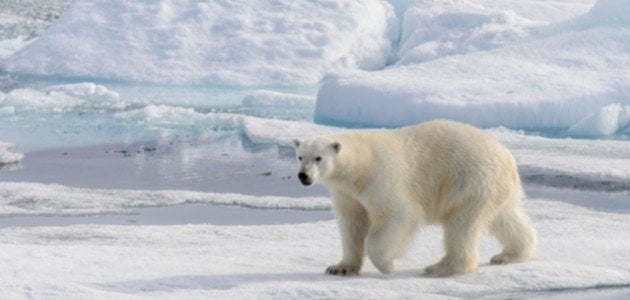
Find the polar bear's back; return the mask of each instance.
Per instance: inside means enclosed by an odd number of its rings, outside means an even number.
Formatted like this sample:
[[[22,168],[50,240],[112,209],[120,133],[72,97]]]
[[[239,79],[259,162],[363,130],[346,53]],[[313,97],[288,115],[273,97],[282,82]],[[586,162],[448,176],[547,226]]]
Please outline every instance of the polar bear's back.
[[[356,194],[366,193],[383,197],[385,193],[399,192],[421,202],[430,219],[439,219],[442,213],[459,204],[465,197],[472,198],[471,194],[485,195],[493,199],[506,199],[511,194],[522,193],[518,174],[515,162],[509,150],[483,130],[465,124],[443,120],[436,120],[392,130],[367,130],[351,131],[326,137],[326,142],[341,141],[341,149],[338,160],[338,170],[345,175],[349,174],[361,178],[359,187],[366,187],[369,191],[358,189],[349,192]],[[353,172],[347,173],[350,165]]]
[[[484,131],[475,127],[466,124],[445,120],[437,120],[401,128],[392,132],[401,140],[402,146],[409,150],[413,149],[423,155],[427,155],[430,157],[424,157],[423,161],[448,160],[448,162],[440,162],[448,165],[457,164],[451,167],[462,168],[476,166],[487,166],[491,167],[496,163],[501,163],[514,164],[514,160],[508,149],[490,135]]]
[[[514,159],[509,150],[484,131],[475,127],[460,123],[442,120],[437,120],[402,128],[391,132],[396,135],[407,152],[407,156],[416,156],[412,161],[410,173],[414,175],[410,177],[406,183],[408,189],[413,193],[415,198],[427,201],[424,205],[429,218],[438,222],[447,211],[469,199],[478,199],[474,201],[499,201],[490,205],[494,207],[501,207],[503,201],[513,198],[516,202],[522,193],[519,177]]]

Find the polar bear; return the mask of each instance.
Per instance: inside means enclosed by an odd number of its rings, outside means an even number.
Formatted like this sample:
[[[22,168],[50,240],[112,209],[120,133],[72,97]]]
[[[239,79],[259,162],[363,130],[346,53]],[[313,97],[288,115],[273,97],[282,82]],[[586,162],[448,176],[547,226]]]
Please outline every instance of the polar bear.
[[[330,190],[342,240],[343,256],[340,262],[327,268],[326,273],[336,275],[357,275],[360,271],[365,253],[380,272],[387,274],[393,272],[393,260],[403,254],[419,227],[426,224],[441,224],[444,228],[444,244],[447,253],[439,262],[426,268],[425,275],[433,277],[459,275],[474,271],[477,267],[478,246],[482,232],[487,228],[502,243],[503,251],[491,258],[492,265],[526,261],[535,253],[536,233],[522,207],[524,196],[515,162],[509,150],[484,131],[471,126],[451,121],[437,120],[393,130],[359,130],[293,142],[300,165],[298,177],[303,185],[321,184]]]

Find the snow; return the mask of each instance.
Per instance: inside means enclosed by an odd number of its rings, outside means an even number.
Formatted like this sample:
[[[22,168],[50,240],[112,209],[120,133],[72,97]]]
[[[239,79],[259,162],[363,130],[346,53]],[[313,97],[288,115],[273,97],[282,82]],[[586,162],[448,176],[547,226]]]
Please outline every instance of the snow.
[[[262,146],[276,145],[289,147],[293,139],[297,137],[310,137],[338,132],[342,130],[341,128],[318,125],[305,121],[294,121],[262,118],[237,114],[225,113],[208,113],[198,112],[191,108],[186,108],[163,105],[149,105],[143,108],[115,113],[114,119],[124,122],[140,124],[161,132],[164,137],[168,135],[170,130],[182,128],[187,129],[189,134],[196,134],[200,137],[206,135],[211,135],[219,131],[236,131],[247,139],[251,144]],[[285,102],[287,97],[279,101]],[[294,101],[292,96],[289,101]]]
[[[602,190],[625,190],[630,189],[630,149],[630,145],[627,141],[609,140],[591,140],[564,138],[558,139],[527,135],[521,132],[510,131],[503,128],[495,128],[488,131],[511,150],[516,160],[523,180],[546,185],[555,185],[574,188]]]
[[[0,167],[1,167],[7,164],[13,164],[18,162],[23,159],[24,155],[21,153],[10,151],[15,145],[13,144],[0,141]]]
[[[335,277],[323,274],[324,268],[340,259],[341,247],[335,221],[267,226],[225,226],[203,225],[150,226],[82,225],[60,227],[0,228],[0,261],[8,262],[0,272],[0,287],[8,298],[43,297],[116,298],[120,299],[144,297],[173,298],[351,298],[379,299],[386,298],[478,298],[541,291],[584,290],[629,285],[630,279],[629,240],[621,238],[630,230],[630,216],[599,212],[565,204],[537,199],[528,201],[526,208],[533,219],[539,235],[539,246],[536,258],[530,262],[503,266],[491,266],[486,263],[492,254],[500,250],[496,242],[485,235],[481,249],[481,264],[477,272],[464,276],[448,278],[426,278],[421,275],[421,268],[438,260],[443,254],[440,229],[430,226],[418,234],[415,244],[401,260],[396,261],[396,272],[390,276],[382,275],[367,261],[363,276],[350,278]]]
[[[266,106],[281,107],[304,106],[314,106],[315,101],[315,97],[304,95],[299,95],[288,93],[284,93],[267,90],[256,90],[243,98],[242,105],[248,107],[261,107]]]
[[[402,22],[402,34],[400,44],[397,50],[398,56],[397,65],[413,64],[451,55],[464,54],[471,52],[489,50],[518,42],[530,37],[540,31],[544,26],[568,20],[584,13],[593,5],[594,1],[529,1],[525,3],[521,1],[444,1],[416,1],[406,9]]]
[[[14,38],[8,39],[4,39],[0,40],[0,59],[1,59],[10,55],[26,45],[30,42],[26,37],[22,36],[19,36]]]
[[[479,3],[473,2],[418,1],[406,11],[403,21],[401,42],[398,50],[399,58],[396,63],[400,65],[422,62],[446,56],[496,48],[524,38],[528,35],[528,28],[541,25],[540,23],[527,19],[510,10],[500,10],[489,7],[487,1]]]
[[[314,137],[319,135],[330,134],[340,132],[340,128],[317,125],[309,122],[298,122],[247,117],[242,119],[242,126],[241,130],[248,140],[255,144],[262,145],[268,144],[286,147],[291,147],[293,139],[298,138],[303,138]]]
[[[216,127],[223,127],[233,129],[242,116],[230,114],[217,114],[213,113],[205,114],[196,111],[192,108],[176,107],[164,105],[155,105],[151,104],[142,108],[116,113],[114,119],[124,121],[144,124],[157,127],[188,127],[195,125],[212,123]]]
[[[403,29],[399,62],[384,70],[371,72],[349,70],[328,76],[319,91],[314,119],[318,123],[359,127],[395,127],[438,118],[453,119],[483,127],[504,126],[515,129],[561,129],[565,130],[610,104],[630,105],[630,75],[627,71],[630,64],[630,53],[627,42],[630,38],[630,22],[624,9],[616,9],[625,2],[619,0],[599,1],[589,12],[572,20],[529,29],[541,21],[524,22],[516,11],[479,9],[483,13],[452,13],[474,5],[467,2],[442,13],[440,2],[420,1],[407,12],[411,15],[427,13],[428,17],[414,19],[416,23],[406,25]],[[435,36],[428,36],[423,30],[428,27]],[[576,11],[584,8],[577,5]],[[437,5],[437,9],[428,9]]]
[[[0,110],[8,114],[27,112],[53,112],[57,113],[80,109],[87,110],[117,110],[125,108],[128,104],[120,100],[120,96],[114,91],[109,90],[105,86],[87,82],[83,83],[68,84],[49,86],[43,89],[23,88],[14,89],[3,96],[0,93]]]
[[[614,103],[603,107],[597,112],[586,117],[570,127],[568,131],[571,135],[576,136],[594,137],[609,136],[622,131],[630,127],[630,105],[622,106],[616,103]]]
[[[67,7],[71,0],[32,0],[28,1],[0,1],[0,59],[8,56],[30,43],[57,19],[62,12]]]
[[[110,79],[165,83],[235,85],[305,85],[317,83],[325,72],[342,68],[378,69],[384,66],[391,51],[391,40],[396,34],[396,19],[391,6],[381,0],[331,0],[319,3],[304,0],[296,1],[207,1],[127,1],[121,2],[81,0],[73,3],[58,21],[33,43],[0,62],[0,67],[9,72],[50,76]]]
[[[0,216],[45,215],[67,216],[80,215],[113,214],[128,214],[136,212],[137,208],[194,204],[228,205],[255,208],[278,209],[325,210],[330,209],[330,202],[329,198],[314,197],[294,198],[284,197],[256,196],[222,193],[208,193],[183,190],[133,190],[77,188],[60,185],[22,182],[0,182]]]

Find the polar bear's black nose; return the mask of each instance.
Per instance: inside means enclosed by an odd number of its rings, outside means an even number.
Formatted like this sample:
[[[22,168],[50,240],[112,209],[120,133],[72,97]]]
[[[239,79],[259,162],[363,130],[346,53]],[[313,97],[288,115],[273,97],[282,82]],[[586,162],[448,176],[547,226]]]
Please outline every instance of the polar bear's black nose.
[[[303,172],[300,172],[298,175],[298,177],[300,181],[303,185],[310,185],[312,183],[307,174]]]

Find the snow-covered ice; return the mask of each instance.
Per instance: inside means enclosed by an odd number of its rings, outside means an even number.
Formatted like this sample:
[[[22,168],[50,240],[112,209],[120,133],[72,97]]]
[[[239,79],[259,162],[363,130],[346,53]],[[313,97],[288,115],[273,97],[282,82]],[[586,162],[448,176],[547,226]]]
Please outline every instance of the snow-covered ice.
[[[33,43],[0,62],[0,67],[10,72],[25,74],[50,75],[66,77],[82,77],[167,83],[208,83],[224,85],[295,85],[316,83],[324,73],[336,69],[357,67],[374,70],[384,66],[391,51],[391,40],[396,34],[396,20],[391,6],[380,0],[335,0],[318,3],[307,1],[219,1],[129,1],[121,2],[81,0],[73,3],[57,22]]]
[[[604,0],[596,3],[590,11],[576,18],[538,28],[535,32],[525,31],[518,15],[509,20],[506,16],[517,12],[503,10],[500,17],[492,17],[492,10],[484,10],[484,15],[469,13],[453,14],[457,9],[449,9],[434,16],[414,18],[417,30],[407,34],[410,41],[402,40],[401,61],[381,71],[348,71],[328,76],[320,89],[315,114],[315,121],[320,123],[359,126],[393,127],[411,124],[436,118],[448,118],[485,127],[505,126],[518,129],[567,129],[610,104],[630,105],[630,75],[627,71],[630,65],[628,46],[630,38],[630,21],[625,0]],[[450,25],[441,31],[431,30],[440,40],[434,42],[432,37],[416,32],[428,26],[418,20],[424,20],[439,28]],[[430,14],[425,9],[430,1],[421,1],[409,11]],[[583,122],[579,131],[568,131],[579,135],[585,131]],[[588,130],[589,134],[600,133],[596,130]],[[456,40],[445,40],[452,34]],[[539,2],[532,2],[530,7],[535,7]],[[457,5],[474,5],[463,2]],[[415,46],[404,46],[410,42]]]
[[[565,204],[540,199],[528,201],[526,208],[535,222],[540,242],[537,256],[532,262],[503,266],[492,266],[486,263],[492,254],[500,250],[497,243],[485,236],[481,249],[482,262],[477,272],[459,278],[423,278],[419,269],[438,260],[443,254],[440,229],[428,227],[418,235],[414,245],[403,259],[396,262],[397,272],[390,276],[380,275],[368,261],[362,277],[342,278],[323,274],[324,267],[340,259],[340,242],[334,221],[270,226],[225,226],[203,225],[155,226],[80,225],[64,227],[3,228],[0,232],[0,260],[7,262],[0,272],[1,288],[9,298],[40,297],[119,298],[154,297],[167,298],[353,298],[372,299],[395,298],[461,298],[499,297],[503,294],[511,294],[579,289],[586,293],[590,290],[630,286],[629,241],[623,238],[630,229],[630,219],[627,215],[599,212]]]
[[[23,159],[24,155],[22,153],[14,152],[13,152],[11,148],[12,148],[16,145],[13,144],[0,141],[0,167],[7,164],[11,164],[16,163]]]
[[[612,103],[603,107],[598,111],[586,117],[570,127],[567,131],[572,135],[577,136],[594,137],[609,136],[618,133],[623,133],[624,130],[630,130],[630,106],[626,105],[622,106],[616,103]]]
[[[244,97],[242,102],[243,106],[253,107],[268,106],[286,107],[287,106],[313,106],[315,102],[315,97],[303,95],[297,95],[288,93],[284,93],[266,90],[257,90]]]
[[[5,113],[26,111],[45,112],[49,111],[58,113],[73,110],[119,110],[125,108],[127,104],[120,101],[120,96],[116,92],[108,90],[105,86],[87,82],[82,83],[49,86],[41,90],[29,88],[22,88],[14,89],[4,95],[0,94],[0,107]]]
[[[10,55],[16,51],[32,42],[51,25],[52,22],[56,20],[67,7],[72,0],[31,0],[29,1],[0,1],[0,59]]]
[[[0,216],[41,215],[59,215],[63,216],[82,215],[109,214],[117,213],[122,214],[132,213],[136,209],[144,207],[169,206],[189,204],[234,205],[244,207],[272,209],[284,209],[325,210],[330,209],[330,199],[322,197],[306,197],[302,198],[259,196],[219,193],[209,193],[180,190],[138,190],[74,188],[60,185],[19,182],[0,182]]]
[[[323,78],[314,116],[315,122],[356,127],[394,127],[436,118],[450,118],[484,127],[506,126],[513,129],[560,130],[566,135],[594,137],[625,134],[627,124],[622,111],[620,121],[603,124],[590,118],[610,105],[628,106],[628,26],[629,22],[623,0],[509,1],[446,2],[434,1],[331,1],[318,6],[304,2],[248,3],[237,2],[226,5],[216,2],[175,5],[169,1],[112,3],[105,1],[78,1],[47,31],[33,43],[0,62],[1,69],[17,74],[51,77],[107,79],[188,84],[210,83],[222,86],[314,86]],[[309,96],[288,98],[273,91],[254,91],[243,99],[242,106],[278,104],[291,105],[310,103]],[[308,18],[309,13],[319,15],[317,21]]]

